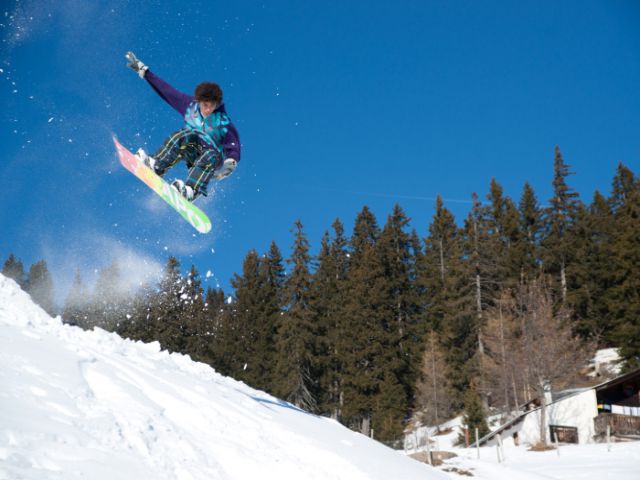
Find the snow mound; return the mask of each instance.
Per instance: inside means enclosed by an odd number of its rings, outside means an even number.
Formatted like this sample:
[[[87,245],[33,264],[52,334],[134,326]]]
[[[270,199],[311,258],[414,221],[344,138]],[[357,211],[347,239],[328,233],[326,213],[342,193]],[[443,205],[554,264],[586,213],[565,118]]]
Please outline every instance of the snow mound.
[[[613,377],[621,374],[622,371],[623,361],[617,348],[609,348],[598,350],[591,363],[592,370],[591,377],[600,376],[607,378]]]
[[[0,451],[0,479],[138,479],[143,478],[188,480],[203,479],[296,479],[445,479],[446,475],[350,430],[331,420],[306,413],[285,402],[218,374],[209,366],[191,361],[187,356],[161,351],[158,343],[145,344],[127,340],[99,329],[89,332],[63,324],[59,318],[53,319],[37,306],[12,280],[0,275]]]

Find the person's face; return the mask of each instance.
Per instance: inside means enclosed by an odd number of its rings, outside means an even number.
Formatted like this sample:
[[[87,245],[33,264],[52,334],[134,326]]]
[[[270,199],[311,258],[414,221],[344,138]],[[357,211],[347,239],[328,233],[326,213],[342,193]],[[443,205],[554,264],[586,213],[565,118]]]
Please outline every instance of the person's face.
[[[200,101],[199,104],[200,110],[203,116],[206,117],[210,115],[214,111],[217,106],[217,102],[207,101]]]

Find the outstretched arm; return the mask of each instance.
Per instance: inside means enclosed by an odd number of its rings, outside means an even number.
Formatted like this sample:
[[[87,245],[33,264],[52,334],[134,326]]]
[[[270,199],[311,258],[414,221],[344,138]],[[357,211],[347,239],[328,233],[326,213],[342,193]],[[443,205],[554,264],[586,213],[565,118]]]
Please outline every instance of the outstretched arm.
[[[137,73],[140,77],[146,79],[147,81],[158,94],[162,98],[177,111],[184,116],[189,105],[194,99],[194,97],[180,92],[153,73],[149,69],[142,61],[138,60],[133,52],[127,52],[125,58],[130,62],[126,65]]]
[[[181,92],[177,90],[149,70],[147,70],[144,76],[145,79],[158,94],[164,100],[177,111],[184,116],[189,105],[194,99],[194,97]]]

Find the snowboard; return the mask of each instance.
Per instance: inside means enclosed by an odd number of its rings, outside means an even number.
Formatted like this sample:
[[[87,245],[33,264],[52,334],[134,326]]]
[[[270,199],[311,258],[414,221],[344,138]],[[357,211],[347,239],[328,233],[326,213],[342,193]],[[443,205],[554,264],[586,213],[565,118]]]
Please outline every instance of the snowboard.
[[[148,167],[135,155],[126,148],[120,144],[114,135],[113,139],[121,164],[143,182],[179,213],[182,217],[198,231],[203,234],[208,233],[212,228],[211,222],[205,213],[192,203],[187,200],[175,189]]]

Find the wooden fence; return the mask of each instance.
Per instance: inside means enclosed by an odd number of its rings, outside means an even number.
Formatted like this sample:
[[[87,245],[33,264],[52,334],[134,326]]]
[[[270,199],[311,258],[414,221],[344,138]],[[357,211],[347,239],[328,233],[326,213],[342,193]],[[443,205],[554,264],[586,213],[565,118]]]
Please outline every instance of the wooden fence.
[[[595,431],[596,435],[605,435],[607,425],[610,426],[612,436],[613,435],[640,435],[640,417],[607,413],[601,413],[594,419],[595,425]]]

